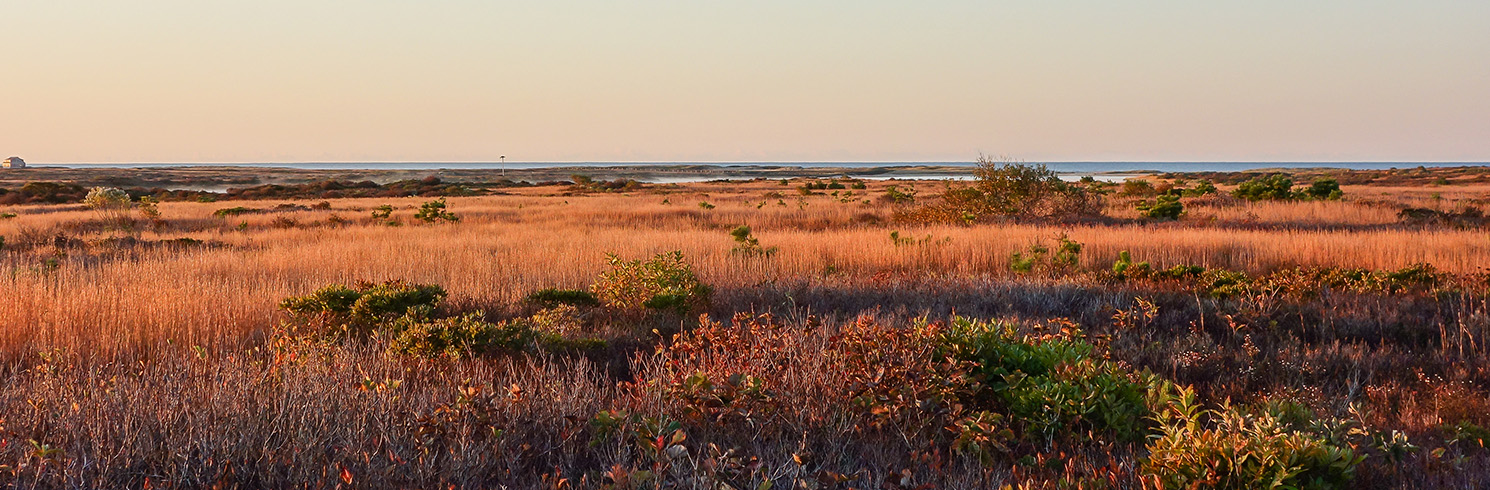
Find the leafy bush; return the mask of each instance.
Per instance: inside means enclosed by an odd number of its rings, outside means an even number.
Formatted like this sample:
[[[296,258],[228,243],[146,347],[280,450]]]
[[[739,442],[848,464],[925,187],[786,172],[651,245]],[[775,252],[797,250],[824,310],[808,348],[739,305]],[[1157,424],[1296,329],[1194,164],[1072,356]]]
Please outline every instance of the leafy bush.
[[[1244,272],[1221,269],[1209,269],[1202,276],[1202,282],[1203,292],[1212,297],[1219,298],[1224,298],[1236,296],[1246,293],[1251,285],[1251,278]]]
[[[738,255],[751,256],[769,256],[773,255],[778,251],[777,247],[761,247],[759,240],[752,235],[752,229],[747,225],[741,225],[731,230],[730,235],[736,243],[736,245],[731,252]]]
[[[325,287],[308,295],[286,298],[279,306],[292,316],[292,327],[309,330],[314,335],[337,337],[351,336],[358,337],[366,336],[384,325],[407,315],[412,311],[425,315],[433,311],[446,296],[445,290],[437,285],[408,284],[399,280],[380,283],[359,282],[354,288],[338,284]]]
[[[683,259],[683,255],[679,250],[659,254],[647,260],[624,260],[613,254],[606,255],[612,270],[603,272],[592,287],[598,299],[607,306],[623,310],[640,311],[644,309],[671,311],[682,314],[706,305],[713,289],[698,280],[692,268]]]
[[[574,183],[573,189],[578,191],[599,192],[624,192],[640,189],[645,186],[637,180],[621,178],[609,181],[601,180],[596,180],[588,176],[577,174],[570,176]]]
[[[250,214],[262,212],[261,209],[250,208],[240,206],[236,207],[219,209],[213,212],[213,216],[219,218],[224,218],[232,216],[236,216],[246,214]]]
[[[1028,165],[1007,160],[996,160],[980,155],[977,168],[974,172],[977,181],[974,188],[981,193],[983,211],[1013,216],[1052,217],[1100,214],[1100,206],[1095,198],[1081,187],[1070,184],[1060,179],[1058,174],[1043,165]]]
[[[92,187],[84,199],[84,204],[90,208],[98,210],[126,208],[130,206],[131,199],[127,193],[122,190],[116,188],[102,187]]]
[[[1274,410],[1249,414],[1224,405],[1218,410],[1201,411],[1194,397],[1194,390],[1181,388],[1176,396],[1162,390],[1159,414],[1155,419],[1160,425],[1160,434],[1148,444],[1149,455],[1141,470],[1155,479],[1161,488],[1200,488],[1233,489],[1274,488],[1319,489],[1343,488],[1352,478],[1355,466],[1363,460],[1351,447],[1334,443],[1324,437],[1292,429]]]
[[[1083,248],[1083,244],[1070,240],[1066,234],[1062,233],[1056,237],[1057,243],[1056,251],[1051,260],[1051,264],[1053,268],[1063,270],[1072,270],[1079,266],[1081,252]]]
[[[388,347],[391,352],[422,357],[448,357],[457,358],[469,355],[477,355],[500,349],[519,351],[538,344],[546,336],[534,328],[527,319],[517,319],[495,324],[480,320],[480,313],[432,320],[423,319],[415,315],[406,315],[391,323],[388,328],[392,336]]]
[[[1049,251],[1045,246],[1038,244],[1032,244],[1023,251],[1011,253],[1009,260],[1009,267],[1011,271],[1022,273],[1027,273],[1031,272],[1044,261]]]
[[[380,220],[386,220],[390,218],[394,210],[393,206],[386,204],[374,208],[371,214],[372,218]]]
[[[883,195],[882,200],[895,204],[906,204],[915,202],[916,192],[914,188],[901,189],[899,186],[893,185],[887,187]]]
[[[1235,197],[1251,201],[1270,200],[1287,200],[1293,198],[1292,190],[1293,182],[1291,178],[1282,174],[1275,174],[1270,176],[1251,179],[1241,183],[1232,193]]]
[[[1121,185],[1119,194],[1124,196],[1137,197],[1142,197],[1153,196],[1159,193],[1153,184],[1146,180],[1132,179],[1127,179]]]
[[[1041,336],[1019,335],[1011,326],[956,318],[940,335],[938,353],[967,366],[963,402],[978,410],[1005,408],[1012,424],[1022,429],[1028,438],[1049,442],[1063,435],[1075,435],[1094,430],[1109,433],[1122,440],[1138,440],[1145,436],[1151,414],[1147,404],[1148,392],[1160,381],[1152,374],[1134,372],[1111,362],[1092,358],[1094,347],[1082,340],[1079,330],[1064,327],[1060,333]]]
[[[1118,260],[1115,261],[1111,269],[1113,274],[1119,278],[1140,277],[1146,277],[1151,270],[1149,262],[1142,262],[1134,263],[1129,252],[1125,250],[1119,253]]]
[[[1172,220],[1178,219],[1184,213],[1184,208],[1178,196],[1170,195],[1161,195],[1156,198],[1154,202],[1142,201],[1137,204],[1137,208],[1141,213],[1145,217],[1153,219]]]
[[[1270,200],[1306,199],[1325,200],[1338,200],[1343,196],[1338,181],[1330,177],[1318,177],[1308,186],[1296,192],[1292,190],[1294,185],[1291,178],[1282,174],[1275,174],[1270,176],[1250,179],[1239,184],[1233,196],[1251,201]]]
[[[414,217],[427,223],[433,223],[437,221],[443,221],[451,223],[458,222],[460,217],[446,210],[446,200],[442,198],[437,200],[424,202]]]
[[[1050,248],[1038,243],[1029,245],[1024,251],[1012,253],[1009,260],[1010,269],[1015,272],[1028,273],[1038,268],[1043,268],[1056,271],[1071,271],[1078,267],[1083,244],[1071,240],[1063,233],[1056,236],[1056,243],[1053,255]]]
[[[975,174],[976,180],[971,186],[948,185],[937,201],[908,212],[898,214],[899,218],[925,222],[956,222],[971,224],[990,216],[1022,218],[1065,219],[1101,215],[1101,195],[1082,186],[1065,182],[1054,172],[1042,165],[1028,165],[980,156]]]
[[[565,305],[578,306],[600,306],[600,301],[592,292],[581,290],[571,290],[548,288],[530,293],[524,300],[525,302],[547,306]]]
[[[1193,188],[1183,190],[1182,193],[1185,197],[1199,197],[1211,194],[1217,193],[1218,189],[1213,182],[1207,179],[1199,181]]]
[[[1339,184],[1336,179],[1328,177],[1321,177],[1314,180],[1309,187],[1301,192],[1314,200],[1339,200],[1342,196],[1342,192]]]
[[[121,189],[107,187],[93,187],[84,199],[84,204],[99,213],[101,219],[117,226],[129,226],[131,221],[128,214],[132,204],[130,196]]]

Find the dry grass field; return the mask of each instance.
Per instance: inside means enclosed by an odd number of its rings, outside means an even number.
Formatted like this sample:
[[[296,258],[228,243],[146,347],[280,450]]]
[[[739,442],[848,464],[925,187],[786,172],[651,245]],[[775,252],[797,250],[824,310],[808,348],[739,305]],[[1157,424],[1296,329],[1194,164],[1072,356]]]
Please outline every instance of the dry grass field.
[[[867,188],[802,194],[801,179],[647,186],[618,194],[544,185],[445,200],[457,222],[424,223],[413,216],[428,197],[161,203],[154,222],[129,211],[130,226],[82,204],[0,206],[0,295],[0,482],[18,488],[508,487],[513,488],[1127,488],[1206,480],[1201,488],[1228,487],[1214,462],[1181,462],[1173,454],[1203,454],[1203,437],[1237,437],[1239,446],[1296,464],[1317,488],[1332,488],[1338,476],[1310,465],[1339,460],[1355,488],[1481,488],[1490,483],[1490,384],[1490,313],[1485,294],[1490,237],[1485,228],[1403,223],[1402,208],[1461,210],[1490,198],[1490,184],[1476,183],[1439,188],[1344,185],[1342,200],[1242,201],[1222,194],[1186,199],[1186,214],[1174,222],[1142,219],[1131,198],[1109,197],[1101,218],[1066,221],[999,220],[968,225],[907,220],[905,209],[932,201],[945,183],[868,181]],[[288,335],[282,326],[299,321],[280,302],[334,284],[391,280],[443,287],[439,316],[475,315],[497,325],[563,313],[559,338],[601,340],[602,347],[550,348],[539,344],[421,357],[389,350],[381,337],[332,341]],[[683,314],[601,307],[542,309],[523,298],[544,288],[588,290],[612,267],[606,256],[641,260],[675,250],[713,295]],[[1050,366],[1052,385],[1076,391],[1029,401],[1009,373],[981,374],[988,358],[958,357],[967,328],[992,336],[1008,327],[1001,345],[1092,349]],[[1215,432],[1177,436],[1162,420],[1192,386]],[[1011,267],[1011,256],[1037,244],[1056,250],[1061,236],[1081,245],[1076,264]],[[1115,423],[1107,400],[1066,414],[1065,399],[1131,389],[1146,411]],[[1192,276],[1113,272],[1123,253],[1159,272],[1177,265],[1201,266]],[[919,190],[916,204],[894,204],[882,198],[888,185]],[[761,251],[744,253],[730,231],[747,224]],[[1174,478],[1194,467],[1210,467],[1210,477]],[[1430,263],[1429,275],[1389,274]],[[382,204],[393,208],[389,218],[372,217]]]

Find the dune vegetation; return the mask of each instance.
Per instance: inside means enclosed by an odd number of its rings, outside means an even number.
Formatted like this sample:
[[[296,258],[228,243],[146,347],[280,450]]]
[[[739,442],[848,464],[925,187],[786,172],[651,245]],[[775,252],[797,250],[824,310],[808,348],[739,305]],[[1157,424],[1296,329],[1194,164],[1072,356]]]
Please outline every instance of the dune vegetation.
[[[1490,202],[1486,173],[1456,168],[1439,179],[1417,174],[1167,175],[1120,183],[1061,181],[1039,167],[986,159],[976,179],[967,182],[797,178],[664,185],[571,178],[572,182],[493,187],[471,196],[436,181],[398,193],[260,195],[174,201],[102,188],[60,187],[65,198],[14,200],[0,210],[0,485],[18,488],[1269,488],[1484,488],[1490,480],[1490,238],[1481,208]]]

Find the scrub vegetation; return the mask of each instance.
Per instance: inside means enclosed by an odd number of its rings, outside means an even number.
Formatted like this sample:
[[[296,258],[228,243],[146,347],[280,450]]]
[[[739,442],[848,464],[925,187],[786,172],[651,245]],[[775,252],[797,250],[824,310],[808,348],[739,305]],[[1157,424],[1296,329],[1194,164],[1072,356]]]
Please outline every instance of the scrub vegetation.
[[[881,181],[844,177],[662,185],[574,177],[572,182],[478,187],[425,179],[371,186],[341,182],[174,200],[124,189],[36,183],[0,194],[0,483],[15,488],[1012,488],[1484,488],[1490,479],[1490,237],[1483,214],[1490,188],[1472,169],[1433,171],[1156,175],[1121,182],[1068,181],[1038,165],[987,157],[972,181]]]

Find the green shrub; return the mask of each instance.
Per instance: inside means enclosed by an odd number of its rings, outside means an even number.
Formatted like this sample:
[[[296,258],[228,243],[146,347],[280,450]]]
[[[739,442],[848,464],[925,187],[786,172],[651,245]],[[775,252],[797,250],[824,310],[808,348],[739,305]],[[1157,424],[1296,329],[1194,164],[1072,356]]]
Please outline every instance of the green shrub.
[[[1270,200],[1288,200],[1294,197],[1292,192],[1293,182],[1291,178],[1282,174],[1275,174],[1270,176],[1251,179],[1241,183],[1232,193],[1235,197],[1251,201]]]
[[[909,204],[915,201],[916,192],[914,188],[902,189],[895,185],[890,185],[885,191],[882,200],[895,204]]]
[[[1192,188],[1182,191],[1182,194],[1186,197],[1199,197],[1219,192],[1217,188],[1211,180],[1201,180]]]
[[[1031,244],[1023,251],[1011,253],[1009,260],[1009,270],[1019,273],[1030,273],[1039,265],[1043,263],[1049,251],[1045,246],[1038,244]]]
[[[1447,274],[1438,271],[1432,264],[1424,263],[1410,265],[1396,271],[1381,273],[1381,279],[1387,291],[1394,292],[1407,289],[1424,288],[1430,288],[1438,285],[1447,278]]]
[[[447,357],[458,358],[469,355],[479,355],[497,350],[521,351],[537,345],[545,338],[544,334],[533,328],[527,319],[517,319],[495,324],[480,320],[480,313],[432,320],[422,319],[416,315],[407,315],[392,322],[388,328],[391,338],[388,349],[392,352],[421,357]]]
[[[1302,191],[1303,194],[1310,198],[1318,200],[1339,200],[1342,196],[1340,185],[1336,179],[1328,177],[1321,177],[1314,180],[1309,187]]]
[[[1142,197],[1153,196],[1159,193],[1153,184],[1146,180],[1132,179],[1126,179],[1121,185],[1119,192],[1120,195],[1134,197]]]
[[[1012,216],[1047,217],[1100,215],[1099,201],[1082,187],[1070,184],[1062,180],[1057,173],[1042,165],[1028,165],[1007,160],[996,160],[981,155],[975,173],[976,180],[974,188],[981,193],[983,211]]]
[[[1184,210],[1183,206],[1178,196],[1170,195],[1161,195],[1156,198],[1154,202],[1142,201],[1137,204],[1137,208],[1141,213],[1142,216],[1152,219],[1171,220],[1176,220],[1183,214]]]
[[[92,187],[85,197],[83,203],[88,207],[97,210],[105,210],[126,209],[131,206],[131,198],[126,192],[118,188],[102,187]]]
[[[263,212],[259,209],[238,206],[236,207],[219,209],[213,212],[213,216],[219,218],[225,218],[231,216],[235,216]]]
[[[1218,410],[1201,411],[1195,400],[1193,389],[1179,389],[1177,397],[1163,391],[1156,420],[1160,425],[1160,434],[1148,444],[1149,456],[1143,463],[1142,472],[1154,478],[1161,488],[1253,489],[1259,488],[1331,489],[1345,487],[1352,478],[1355,466],[1363,460],[1350,446],[1335,444],[1325,437],[1295,430],[1271,409],[1250,415],[1224,405]]]
[[[1042,165],[1032,165],[980,156],[974,174],[976,180],[970,185],[954,185],[949,183],[937,201],[902,214],[901,218],[915,221],[972,224],[989,216],[1024,218],[1065,219],[1101,215],[1102,203],[1100,194],[1088,190],[1087,186],[1064,182],[1057,173]]]
[[[1157,278],[1170,279],[1185,279],[1201,277],[1206,271],[1206,267],[1193,265],[1176,265],[1167,269],[1155,270],[1152,275]]]
[[[304,296],[291,297],[281,301],[280,308],[290,314],[293,328],[310,329],[311,334],[335,337],[350,336],[363,337],[393,321],[414,312],[425,315],[433,311],[446,296],[444,289],[437,285],[408,284],[399,280],[380,283],[359,282],[355,287],[331,285]]]
[[[550,307],[558,305],[565,305],[591,307],[601,305],[599,300],[592,292],[581,290],[572,290],[550,288],[532,292],[524,298],[524,302]]]
[[[390,218],[395,207],[385,204],[374,208],[371,214],[372,218],[380,220],[386,220]]]
[[[1139,440],[1146,434],[1150,413],[1146,395],[1159,379],[1147,373],[1137,373],[1113,363],[1092,358],[1094,347],[1080,339],[1080,331],[1070,330],[1047,336],[1027,336],[1018,334],[1013,327],[996,323],[978,322],[959,317],[954,319],[937,340],[937,354],[965,364],[968,378],[959,382],[966,386],[962,402],[974,410],[1005,409],[1011,423],[1022,430],[1028,438],[1049,442],[1061,436],[1096,431],[1108,433],[1122,440]]]
[[[1221,269],[1209,269],[1201,276],[1203,292],[1212,297],[1219,298],[1226,298],[1240,295],[1246,293],[1251,285],[1251,278],[1244,272]]]
[[[448,211],[445,198],[432,201],[428,201],[422,204],[419,211],[415,214],[415,218],[428,223],[433,223],[439,221],[443,221],[451,223],[458,222],[460,217]]]
[[[1113,274],[1120,278],[1141,277],[1146,277],[1149,273],[1151,268],[1149,262],[1142,262],[1134,263],[1129,252],[1125,250],[1120,252],[1118,260],[1114,262],[1111,270]]]
[[[613,254],[607,256],[612,270],[603,272],[592,287],[597,298],[607,306],[623,310],[640,311],[644,309],[663,310],[684,314],[705,305],[712,293],[712,289],[698,280],[692,268],[685,262],[681,251],[674,251],[659,254],[647,260],[624,260]]]
[[[730,234],[737,245],[732,249],[732,253],[739,255],[750,256],[769,256],[773,255],[778,251],[777,247],[768,247],[764,248],[759,244],[759,240],[752,235],[752,229],[747,225],[741,225],[731,230]]]
[[[1070,240],[1066,234],[1062,233],[1057,236],[1057,246],[1056,251],[1051,260],[1051,267],[1062,270],[1072,270],[1079,266],[1081,252],[1083,248],[1083,244]]]
[[[1029,273],[1042,268],[1055,271],[1072,271],[1078,266],[1083,245],[1070,239],[1063,233],[1056,237],[1055,249],[1053,255],[1049,247],[1038,243],[1029,245],[1025,250],[1012,253],[1009,259],[1009,270],[1019,273]]]

